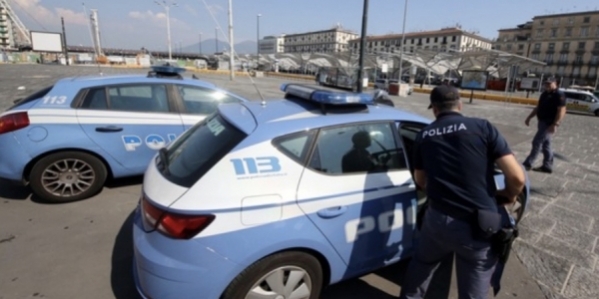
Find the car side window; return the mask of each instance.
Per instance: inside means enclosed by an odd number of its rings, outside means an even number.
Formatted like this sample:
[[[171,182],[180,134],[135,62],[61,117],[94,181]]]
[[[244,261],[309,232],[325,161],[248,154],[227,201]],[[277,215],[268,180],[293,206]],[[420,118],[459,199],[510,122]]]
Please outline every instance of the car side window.
[[[81,107],[84,108],[99,110],[107,110],[108,108],[106,93],[106,89],[103,87],[101,88],[93,88],[88,91],[82,104]]]
[[[279,150],[291,158],[299,163],[303,164],[308,156],[311,144],[316,133],[315,129],[310,131],[305,131],[291,134],[280,137],[273,140],[273,145]]]
[[[356,124],[322,129],[318,135],[309,165],[311,169],[331,175],[378,172],[407,169],[407,165],[403,148],[399,148],[391,123],[374,123]]]
[[[193,114],[206,114],[206,115],[214,113],[217,109],[219,104],[228,103],[235,103],[240,101],[238,99],[220,91],[193,86],[178,85],[177,89],[183,102],[186,113]]]
[[[140,112],[169,112],[167,89],[165,85],[157,84],[142,84],[138,85],[116,86],[108,87],[109,105],[109,110]]]

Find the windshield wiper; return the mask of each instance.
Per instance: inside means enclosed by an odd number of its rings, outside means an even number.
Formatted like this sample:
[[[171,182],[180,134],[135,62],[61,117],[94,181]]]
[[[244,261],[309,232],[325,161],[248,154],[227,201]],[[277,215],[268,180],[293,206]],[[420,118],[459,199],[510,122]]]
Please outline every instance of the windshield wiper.
[[[166,148],[167,147],[164,147],[160,149],[159,152],[160,159],[164,167],[164,171],[167,172],[168,172],[169,161],[168,160],[168,152]]]

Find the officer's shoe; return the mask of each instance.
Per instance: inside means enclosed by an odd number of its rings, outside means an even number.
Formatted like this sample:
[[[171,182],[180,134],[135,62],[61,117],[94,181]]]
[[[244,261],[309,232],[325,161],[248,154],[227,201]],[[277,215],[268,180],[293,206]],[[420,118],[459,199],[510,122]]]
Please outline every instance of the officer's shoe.
[[[523,163],[523,165],[526,171],[530,171],[532,167],[530,167],[532,166],[525,163]]]
[[[544,166],[540,166],[542,167],[539,167],[532,169],[533,171],[546,173],[550,174],[552,173],[552,169],[548,168]]]

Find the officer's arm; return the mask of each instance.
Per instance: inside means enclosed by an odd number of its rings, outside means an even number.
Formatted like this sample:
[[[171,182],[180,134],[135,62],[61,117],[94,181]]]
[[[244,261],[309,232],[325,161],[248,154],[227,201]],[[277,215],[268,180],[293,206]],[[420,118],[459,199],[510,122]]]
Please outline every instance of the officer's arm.
[[[555,120],[553,124],[559,126],[562,120],[566,113],[566,102],[565,95],[562,93],[560,93],[560,95],[557,113]]]
[[[422,190],[426,190],[426,175],[424,171],[423,170],[415,169],[414,174],[414,178],[415,182]]]
[[[496,163],[503,173],[505,178],[505,189],[498,191],[499,194],[507,198],[510,201],[507,203],[512,203],[516,201],[517,197],[522,190],[525,184],[525,176],[522,167],[518,162],[513,154],[509,154],[503,156],[496,160]]]

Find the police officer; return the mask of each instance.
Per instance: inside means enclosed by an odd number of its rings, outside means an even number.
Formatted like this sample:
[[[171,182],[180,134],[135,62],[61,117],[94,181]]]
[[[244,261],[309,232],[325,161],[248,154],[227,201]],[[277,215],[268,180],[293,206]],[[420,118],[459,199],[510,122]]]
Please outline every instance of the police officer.
[[[540,97],[536,106],[525,120],[525,124],[529,126],[530,121],[535,115],[538,119],[537,130],[532,142],[532,147],[529,155],[523,163],[526,170],[530,170],[538,155],[542,147],[543,153],[543,165],[532,170],[547,173],[552,173],[553,169],[553,152],[551,148],[551,138],[561,123],[566,112],[566,106],[565,94],[557,88],[557,84],[554,78],[550,78],[545,82],[546,87]]]
[[[480,224],[481,215],[498,215],[498,204],[495,198],[505,198],[504,204],[512,204],[524,186],[525,178],[524,171],[513,155],[506,141],[494,126],[486,120],[466,117],[460,113],[462,106],[457,89],[451,86],[441,85],[431,91],[429,108],[433,110],[436,120],[418,134],[414,147],[414,175],[416,184],[426,191],[429,205],[424,217],[416,250],[405,277],[400,298],[405,299],[423,298],[433,274],[440,262],[450,254],[455,253],[459,298],[485,299],[490,287],[491,279],[498,257],[491,248],[491,241],[479,227],[491,226],[498,231],[500,224],[494,222],[496,218],[482,219],[487,224]],[[505,189],[496,191],[493,174],[495,162],[505,175]]]

